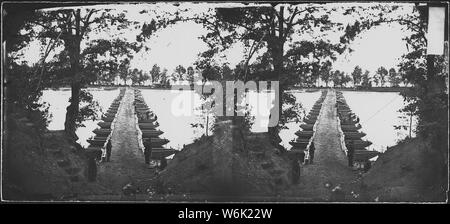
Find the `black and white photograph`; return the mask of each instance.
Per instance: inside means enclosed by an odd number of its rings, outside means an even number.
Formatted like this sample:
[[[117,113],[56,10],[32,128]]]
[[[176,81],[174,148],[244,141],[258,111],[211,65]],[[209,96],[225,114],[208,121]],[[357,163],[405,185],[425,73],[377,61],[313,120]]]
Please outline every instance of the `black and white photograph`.
[[[1,203],[203,203],[366,204],[404,203],[448,204],[449,172],[448,142],[449,138],[448,100],[449,80],[448,2],[399,2],[319,1],[253,2],[247,1],[111,2],[43,2],[11,1],[1,3],[2,15],[1,30],[2,46]],[[205,212],[203,217],[206,221],[233,214]],[[186,209],[177,213],[178,218],[197,218]],[[258,211],[263,219],[271,216],[270,210]]]

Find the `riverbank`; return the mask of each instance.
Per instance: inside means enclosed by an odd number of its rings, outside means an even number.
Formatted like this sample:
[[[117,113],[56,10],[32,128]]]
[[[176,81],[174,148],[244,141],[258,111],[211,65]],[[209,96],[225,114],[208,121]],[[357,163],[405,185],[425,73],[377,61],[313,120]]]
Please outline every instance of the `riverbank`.
[[[10,115],[7,119],[7,125],[2,152],[3,161],[2,166],[2,191],[4,200],[46,201],[49,200],[67,200],[83,194],[103,194],[109,192],[107,189],[95,183],[88,183],[85,177],[86,158],[80,146],[72,143],[65,136],[64,131],[46,131],[42,132],[35,129],[36,125],[31,121],[21,116],[17,117]]]
[[[363,175],[361,185],[363,194],[366,194],[366,200],[372,201],[395,202],[445,202],[446,198],[446,192],[448,189],[448,156],[440,155],[435,149],[431,148],[430,144],[420,138],[413,138],[390,148],[385,153],[381,154],[369,172]]]

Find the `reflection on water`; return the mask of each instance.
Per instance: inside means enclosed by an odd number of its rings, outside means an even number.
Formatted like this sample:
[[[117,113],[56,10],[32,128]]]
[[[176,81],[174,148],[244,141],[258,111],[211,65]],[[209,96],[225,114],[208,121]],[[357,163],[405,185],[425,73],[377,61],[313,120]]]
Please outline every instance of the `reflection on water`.
[[[66,111],[66,107],[70,104],[68,101],[71,95],[71,91],[51,90],[44,90],[41,100],[50,104],[49,112],[53,115],[48,127],[49,130],[64,130],[64,124]],[[99,104],[101,111],[106,112],[113,100],[117,97],[119,93],[119,89],[113,90],[105,90],[99,89],[90,88],[86,89],[93,95],[94,100],[96,100]],[[98,128],[97,124],[99,120],[94,121],[90,120],[82,122],[85,127],[81,127],[77,129],[76,133],[79,138],[77,142],[83,146],[83,147],[87,147],[89,144],[86,140],[94,135],[93,130]],[[99,118],[100,118],[101,113],[100,111]]]
[[[150,108],[158,117],[159,127],[164,133],[161,137],[169,139],[168,147],[179,149],[185,144],[190,144],[195,139],[206,133],[206,113],[199,108],[202,103],[200,96],[192,91],[183,91],[142,89],[142,95]],[[350,107],[361,119],[362,131],[367,134],[366,139],[374,143],[369,147],[376,150],[384,151],[387,146],[395,145],[397,140],[405,137],[409,134],[409,130],[395,130],[393,125],[408,125],[408,121],[398,118],[401,114],[398,110],[404,107],[403,98],[397,93],[344,91],[344,96]],[[42,99],[50,104],[50,111],[53,116],[48,128],[50,130],[63,130],[66,110],[71,91],[64,91],[44,90]],[[251,110],[250,114],[255,117],[254,123],[251,129],[252,132],[266,132],[271,103],[274,93],[250,93],[248,97]],[[108,90],[88,89],[93,95],[94,99],[98,101],[103,111],[107,111],[112,101],[119,95],[119,90]],[[300,103],[307,114],[320,95],[320,91],[314,92],[297,91],[290,91],[296,98],[296,103]],[[95,134],[91,132],[96,128],[99,121],[89,121],[83,123],[86,127],[78,128],[76,133],[81,138],[77,141],[85,147],[89,144],[85,141]],[[296,137],[294,133],[300,129],[300,123],[291,122],[286,125],[288,129],[284,129],[279,133],[282,140],[281,144],[288,149],[290,148],[289,141]],[[210,129],[214,121],[210,111],[208,128]],[[194,129],[190,124],[202,124]],[[413,119],[413,130],[417,121]]]
[[[354,113],[359,116],[362,127],[361,131],[367,134],[364,138],[374,143],[369,148],[373,150],[381,151],[382,152],[386,150],[386,147],[395,145],[398,140],[403,139],[409,135],[409,123],[409,119],[403,119],[399,118],[402,114],[399,110],[403,108],[406,104],[403,100],[403,97],[397,92],[366,92],[344,91],[342,92],[349,106]],[[408,130],[395,130],[394,125],[406,125]],[[417,120],[413,117],[412,130],[415,130]],[[415,137],[414,132],[413,132],[411,137]]]

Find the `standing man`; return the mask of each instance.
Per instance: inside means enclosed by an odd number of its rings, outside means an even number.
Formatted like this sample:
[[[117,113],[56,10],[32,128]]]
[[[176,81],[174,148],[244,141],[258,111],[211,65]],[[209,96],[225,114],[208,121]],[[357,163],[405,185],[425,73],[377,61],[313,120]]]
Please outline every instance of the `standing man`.
[[[106,162],[110,162],[111,153],[112,149],[112,146],[111,139],[109,139],[107,144],[106,147]]]
[[[347,153],[348,161],[348,165],[349,167],[353,167],[354,150],[355,150],[354,148],[353,141],[349,141],[349,143],[347,147]]]
[[[160,164],[158,168],[160,172],[164,170],[167,166],[167,161],[166,157],[162,157],[160,160]]]
[[[149,165],[150,161],[150,158],[152,149],[151,138],[149,138],[145,141],[144,146],[144,150],[145,164]]]
[[[302,164],[303,164],[305,160],[305,154],[304,150],[300,150],[298,157],[300,157],[298,159],[301,165]]]
[[[313,164],[314,156],[315,149],[314,142],[315,141],[312,141],[310,146],[309,148],[310,160],[310,164]]]
[[[304,160],[303,164],[306,165],[308,165],[310,160],[310,155],[309,150],[305,150],[304,152],[305,156],[304,155]]]

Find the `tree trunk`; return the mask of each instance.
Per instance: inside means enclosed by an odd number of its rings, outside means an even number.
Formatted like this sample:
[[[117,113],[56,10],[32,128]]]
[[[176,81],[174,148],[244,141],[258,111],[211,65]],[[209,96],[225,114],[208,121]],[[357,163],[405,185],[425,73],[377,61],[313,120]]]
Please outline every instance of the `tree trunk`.
[[[65,126],[65,131],[68,136],[73,139],[76,140],[78,139],[75,132],[76,132],[76,120],[78,116],[79,110],[79,104],[80,86],[81,86],[79,81],[73,80],[71,84],[71,97],[70,104],[67,108]]]
[[[274,43],[272,47],[270,47],[273,61],[274,70],[273,70],[275,75],[278,79],[275,81],[279,81],[279,87],[278,94],[279,98],[278,107],[279,121],[277,126],[273,127],[268,127],[268,131],[271,136],[272,136],[274,143],[278,143],[282,140],[279,136],[279,131],[280,121],[282,116],[283,94],[284,86],[283,77],[284,73],[283,60],[283,52],[284,54],[283,48],[284,42],[280,41],[278,41]],[[278,105],[273,105],[276,106]]]
[[[81,41],[80,28],[80,10],[77,10],[76,15],[75,22],[75,26],[76,34],[67,39],[66,47],[68,47],[69,55],[70,55],[71,73],[72,78],[71,83],[71,95],[70,104],[67,108],[65,124],[65,131],[68,136],[69,137],[74,140],[77,140],[78,138],[76,134],[76,122],[79,112],[79,98],[80,94],[81,84],[80,71],[81,73],[80,64],[80,45]]]

